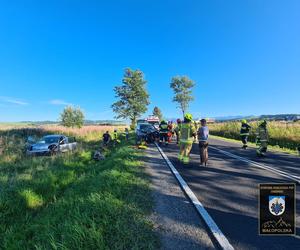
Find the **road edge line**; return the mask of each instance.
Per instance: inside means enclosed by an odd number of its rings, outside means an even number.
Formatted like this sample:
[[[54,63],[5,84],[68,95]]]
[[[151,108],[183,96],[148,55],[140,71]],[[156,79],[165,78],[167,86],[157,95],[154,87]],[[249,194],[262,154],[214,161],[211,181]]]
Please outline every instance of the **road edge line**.
[[[207,211],[202,204],[197,198],[174,166],[156,142],[155,144],[156,146],[169,167],[172,172],[178,181],[181,187],[192,202],[193,205],[195,206],[196,210],[202,218],[206,224],[216,241],[222,249],[227,250],[234,250],[233,246],[231,245],[226,237],[219,228]]]
[[[290,174],[280,170],[275,169],[271,167],[248,159],[244,157],[239,156],[226,151],[225,151],[213,146],[210,146],[210,148],[218,151],[223,154],[228,156],[239,160],[250,164],[257,167],[274,173],[279,175],[297,182],[299,185],[300,183],[300,177]]]

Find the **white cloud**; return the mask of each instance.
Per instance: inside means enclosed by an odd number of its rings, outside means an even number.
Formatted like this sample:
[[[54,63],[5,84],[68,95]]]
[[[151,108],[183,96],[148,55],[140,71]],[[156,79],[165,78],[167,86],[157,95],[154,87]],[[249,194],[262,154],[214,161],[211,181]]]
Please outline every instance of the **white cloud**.
[[[49,103],[52,105],[58,105],[71,106],[74,104],[70,103],[69,103],[63,100],[57,99],[52,99],[54,100],[50,100]]]
[[[5,103],[14,104],[22,106],[28,105],[29,103],[23,100],[18,99],[16,98],[4,96],[0,96],[0,102]]]

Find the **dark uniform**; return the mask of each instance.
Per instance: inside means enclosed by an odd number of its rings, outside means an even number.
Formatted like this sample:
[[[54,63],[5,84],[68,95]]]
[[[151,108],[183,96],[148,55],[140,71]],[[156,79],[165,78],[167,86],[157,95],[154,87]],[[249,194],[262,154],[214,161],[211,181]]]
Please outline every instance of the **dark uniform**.
[[[181,127],[181,120],[179,119],[177,119],[177,125],[174,130],[174,131],[176,135],[176,143],[179,144],[180,131]]]
[[[104,146],[108,146],[109,142],[110,144],[111,138],[111,137],[108,131],[107,132],[103,134],[103,144]]]
[[[243,144],[243,148],[245,149],[249,146],[247,145],[249,134],[251,127],[248,123],[247,125],[247,122],[243,121],[242,124],[240,132],[241,139]]]
[[[168,144],[168,131],[169,133],[168,124],[164,121],[162,121],[159,126],[160,132],[159,130],[160,138],[160,144],[164,141],[167,146]]]

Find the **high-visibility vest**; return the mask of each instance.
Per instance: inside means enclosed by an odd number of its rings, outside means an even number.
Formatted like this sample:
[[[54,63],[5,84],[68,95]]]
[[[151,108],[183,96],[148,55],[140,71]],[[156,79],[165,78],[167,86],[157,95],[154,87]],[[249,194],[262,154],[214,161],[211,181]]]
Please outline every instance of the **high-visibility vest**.
[[[268,134],[267,129],[262,127],[258,127],[257,131],[256,135],[257,133],[257,137],[261,142],[268,141]]]
[[[180,127],[180,142],[190,144],[192,144],[194,140],[193,133],[195,132],[192,123],[182,123]]]
[[[114,139],[117,139],[118,135],[118,133],[116,132],[113,133]]]

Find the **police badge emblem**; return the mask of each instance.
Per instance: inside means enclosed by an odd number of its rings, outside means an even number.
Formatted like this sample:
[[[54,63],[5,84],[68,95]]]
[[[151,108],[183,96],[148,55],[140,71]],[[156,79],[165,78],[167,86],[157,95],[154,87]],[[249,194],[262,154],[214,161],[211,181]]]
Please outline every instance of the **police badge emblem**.
[[[285,196],[269,196],[269,209],[270,213],[276,216],[279,216],[283,214],[285,210]]]

